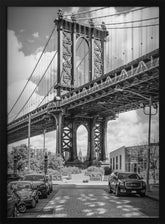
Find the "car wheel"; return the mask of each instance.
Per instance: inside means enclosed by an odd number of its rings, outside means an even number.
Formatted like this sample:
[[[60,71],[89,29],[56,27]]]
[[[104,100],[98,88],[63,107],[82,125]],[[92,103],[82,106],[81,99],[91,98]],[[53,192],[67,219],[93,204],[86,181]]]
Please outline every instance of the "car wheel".
[[[39,197],[37,193],[35,200],[36,200],[36,203],[38,203],[39,199]]]
[[[18,205],[18,211],[21,213],[25,213],[26,211],[26,205],[22,203],[23,204]]]
[[[18,213],[17,208],[18,207],[14,206],[13,215],[13,217],[17,217]]]
[[[112,193],[111,185],[109,183],[109,193]]]
[[[145,197],[145,193],[140,193],[141,198],[142,197]]]
[[[48,195],[47,192],[43,195],[45,199],[46,197],[47,199]]]
[[[120,187],[116,186],[115,191],[115,195],[118,196],[119,196],[120,192],[119,193],[119,188]]]
[[[32,201],[31,207],[34,208],[36,207],[36,200],[34,198]]]

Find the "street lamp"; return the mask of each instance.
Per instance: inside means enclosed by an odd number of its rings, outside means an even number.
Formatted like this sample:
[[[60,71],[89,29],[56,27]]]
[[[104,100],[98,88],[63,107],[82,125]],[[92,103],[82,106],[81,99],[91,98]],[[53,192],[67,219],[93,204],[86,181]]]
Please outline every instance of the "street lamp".
[[[151,117],[152,115],[156,115],[157,113],[157,103],[154,107],[156,110],[156,112],[155,113],[151,113],[152,99],[151,95],[149,98],[148,98],[138,93],[131,90],[128,90],[119,88],[115,88],[116,91],[125,92],[129,92],[133,94],[134,95],[136,95],[148,101],[149,103],[149,113],[146,113],[145,108],[145,106],[143,106],[143,111],[145,115],[149,115],[149,121],[148,136],[148,144],[147,159],[147,169],[146,180],[147,190],[150,191],[149,179],[150,169],[150,144],[151,128]]]
[[[45,117],[44,115],[44,119],[49,119],[50,117],[51,116],[52,116],[55,122],[56,126],[56,153],[60,153],[59,150],[60,152],[59,147],[60,149],[59,145],[61,140],[59,132],[59,127],[61,123],[60,117],[61,118],[59,114],[60,114],[61,110],[59,110],[60,106],[61,97],[59,96],[55,96],[54,99],[54,101],[49,103],[47,106],[47,111]],[[55,114],[51,112],[51,108],[55,105],[56,106],[57,114],[56,116]]]

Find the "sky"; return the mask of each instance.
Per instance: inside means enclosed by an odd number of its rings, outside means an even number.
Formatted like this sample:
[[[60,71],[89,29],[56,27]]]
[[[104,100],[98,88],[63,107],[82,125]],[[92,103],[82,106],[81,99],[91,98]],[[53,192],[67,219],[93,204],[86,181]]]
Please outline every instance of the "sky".
[[[8,40],[8,109],[12,106],[19,95],[32,71],[52,30],[54,26],[54,21],[57,16],[57,12],[58,8],[52,7],[8,7],[8,27],[7,25]],[[107,153],[108,153],[122,146],[129,146],[143,144],[147,144],[148,128],[148,116],[144,114],[142,109],[119,114],[117,119],[108,122],[107,135]],[[87,132],[84,126],[80,126],[78,129],[78,139],[77,146],[79,152],[80,148],[84,156],[87,152]],[[152,116],[151,133],[151,141],[159,141],[159,112],[154,116]],[[56,140],[56,131],[46,133],[46,148],[51,151],[55,152]],[[68,14],[94,9],[89,7],[62,7],[64,14]],[[35,148],[43,148],[43,135],[31,137],[31,145]],[[108,13],[112,14],[131,9],[131,7],[111,7]],[[27,139],[9,145],[9,150],[13,147],[24,143],[27,144]],[[31,89],[36,86],[35,82],[31,82]],[[95,16],[99,16],[101,12],[95,12]],[[52,52],[46,52],[47,56],[51,56]],[[156,16],[157,11],[153,11]],[[38,95],[38,100],[42,99]]]

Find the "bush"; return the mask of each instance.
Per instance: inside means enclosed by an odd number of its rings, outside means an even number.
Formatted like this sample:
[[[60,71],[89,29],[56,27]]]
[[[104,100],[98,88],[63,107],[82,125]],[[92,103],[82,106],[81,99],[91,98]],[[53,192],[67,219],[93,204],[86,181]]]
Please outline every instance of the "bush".
[[[110,175],[112,172],[111,168],[107,166],[108,167],[104,167],[104,175]]]
[[[62,175],[76,174],[77,174],[81,173],[81,169],[80,169],[77,167],[65,167],[61,169],[62,173]]]
[[[88,167],[86,172],[85,173],[86,176],[86,173],[95,172],[97,172],[101,174],[102,175],[104,175],[104,169],[101,167],[92,166]]]
[[[101,181],[102,179],[102,174],[99,172],[89,172],[88,174],[90,178],[91,181]]]
[[[52,179],[55,181],[60,181],[62,179],[61,174],[59,171],[55,170],[50,174],[52,175]]]

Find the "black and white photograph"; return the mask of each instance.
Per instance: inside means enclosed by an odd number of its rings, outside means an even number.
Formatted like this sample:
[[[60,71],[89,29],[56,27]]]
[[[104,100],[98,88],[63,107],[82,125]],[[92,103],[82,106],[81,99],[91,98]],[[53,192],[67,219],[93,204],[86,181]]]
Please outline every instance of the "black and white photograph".
[[[7,6],[7,13],[6,41],[7,47],[7,142],[6,186],[7,202],[7,219],[53,218],[54,220],[62,218],[159,218],[159,97],[159,6],[108,6],[103,6]]]

